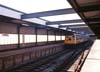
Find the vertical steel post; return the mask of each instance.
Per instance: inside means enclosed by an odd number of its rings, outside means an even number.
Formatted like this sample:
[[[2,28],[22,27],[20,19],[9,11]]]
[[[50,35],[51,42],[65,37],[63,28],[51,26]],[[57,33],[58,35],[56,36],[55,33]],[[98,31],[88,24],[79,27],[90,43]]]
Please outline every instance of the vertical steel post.
[[[56,42],[56,32],[54,30],[55,34],[55,44]]]
[[[18,40],[17,48],[20,48],[20,25],[18,25],[17,28]]]
[[[35,27],[35,31],[36,39],[35,45],[37,46],[37,27]]]
[[[47,45],[48,43],[48,29],[46,29],[47,35]]]

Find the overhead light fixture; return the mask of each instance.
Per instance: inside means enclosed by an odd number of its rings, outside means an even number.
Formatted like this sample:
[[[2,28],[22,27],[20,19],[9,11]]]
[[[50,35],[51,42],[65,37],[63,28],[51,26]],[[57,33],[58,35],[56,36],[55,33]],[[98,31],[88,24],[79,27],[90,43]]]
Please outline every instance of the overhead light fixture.
[[[65,28],[59,28],[65,30],[67,29]]]
[[[72,29],[67,29],[68,31],[72,31]]]
[[[27,24],[21,24],[24,26],[30,26]]]
[[[73,29],[72,32],[75,32]]]

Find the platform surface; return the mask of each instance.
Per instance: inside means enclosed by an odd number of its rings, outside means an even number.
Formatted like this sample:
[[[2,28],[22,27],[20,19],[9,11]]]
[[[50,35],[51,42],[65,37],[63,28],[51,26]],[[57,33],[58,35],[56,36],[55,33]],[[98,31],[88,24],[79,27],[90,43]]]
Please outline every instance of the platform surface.
[[[81,72],[100,72],[100,39],[96,40],[95,41],[88,56],[82,68]]]

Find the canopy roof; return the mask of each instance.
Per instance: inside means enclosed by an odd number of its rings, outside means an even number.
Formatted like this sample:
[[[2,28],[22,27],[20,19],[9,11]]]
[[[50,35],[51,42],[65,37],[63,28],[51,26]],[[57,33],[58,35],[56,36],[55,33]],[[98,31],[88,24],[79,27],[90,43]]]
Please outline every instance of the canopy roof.
[[[34,20],[36,21],[37,19],[37,22],[39,18],[40,20],[44,21],[44,25],[46,25],[58,28],[65,29],[65,31],[68,27],[69,28],[74,31],[76,30],[76,27],[80,32],[80,29],[83,33],[84,31],[86,32],[89,31],[90,31],[88,27],[85,23],[81,18],[72,7],[68,1],[66,0],[0,0],[0,4],[6,6],[10,8],[12,8],[19,11],[23,12],[23,14],[21,16],[22,19],[28,21],[34,22]],[[85,30],[86,30],[87,27],[87,31],[86,31]],[[62,26],[65,25],[67,26]],[[82,29],[79,28],[81,27]]]
[[[100,0],[68,0],[73,7],[76,11],[81,17],[85,22],[92,30],[96,35],[96,37],[97,35],[100,40]]]

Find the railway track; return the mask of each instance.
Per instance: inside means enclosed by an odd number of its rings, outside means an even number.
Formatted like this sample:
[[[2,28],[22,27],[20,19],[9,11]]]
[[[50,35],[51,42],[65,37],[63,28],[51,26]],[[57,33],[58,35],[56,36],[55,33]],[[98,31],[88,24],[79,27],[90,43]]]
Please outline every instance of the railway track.
[[[78,51],[77,53],[70,58],[68,58],[70,59],[66,61],[55,70],[55,72],[70,72],[68,70],[71,65],[69,64],[72,64],[76,59],[77,61],[77,58],[79,55]],[[59,69],[58,70],[58,68],[59,68]]]
[[[77,49],[77,53],[75,49],[71,50],[73,49],[70,50],[70,49],[66,50],[65,50],[55,54],[47,57],[35,62],[32,62],[21,67],[20,67],[10,70],[4,72],[57,72],[58,69],[59,71],[59,69],[62,65],[63,64],[70,59],[70,57],[76,56],[78,54],[80,54],[78,53],[82,50],[81,49]]]
[[[53,72],[54,69],[61,64],[62,64],[66,57],[67,58],[74,52],[72,51],[70,52],[66,54],[66,53],[62,55],[61,56],[54,59],[46,64],[42,66],[37,67],[40,68],[31,72]]]
[[[84,49],[81,50],[81,49],[73,54],[69,59],[70,60],[68,60],[64,62],[57,68],[56,69],[54,72],[71,72],[69,71],[68,70],[72,63],[73,64],[78,58],[79,56],[80,58],[81,53],[85,51],[85,47]],[[72,70],[72,72],[73,72],[73,71]]]
[[[41,58],[39,59],[41,60],[37,60],[27,64],[21,66],[16,68],[4,71],[2,72],[28,72],[38,68],[40,66],[44,65],[48,63],[56,58],[60,57],[61,56],[67,52],[71,51],[69,50],[64,50],[66,51],[62,51],[58,53],[56,53],[52,55]]]

